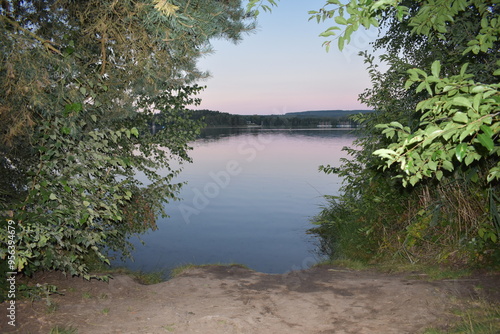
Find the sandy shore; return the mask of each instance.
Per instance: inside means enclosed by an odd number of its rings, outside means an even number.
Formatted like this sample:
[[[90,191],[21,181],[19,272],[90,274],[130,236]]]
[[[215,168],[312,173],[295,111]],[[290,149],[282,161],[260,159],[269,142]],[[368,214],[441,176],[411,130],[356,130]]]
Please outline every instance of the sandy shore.
[[[211,266],[191,269],[169,281],[153,285],[141,285],[128,276],[122,275],[116,276],[108,283],[96,280],[86,281],[80,278],[66,278],[56,273],[39,275],[34,279],[40,283],[56,284],[63,295],[52,295],[47,299],[35,301],[18,301],[16,305],[16,328],[7,325],[3,316],[0,333],[48,333],[56,326],[76,329],[78,334],[145,333],[202,333],[206,334],[233,333],[322,333],[385,334],[420,333],[428,328],[445,328],[455,319],[450,311],[463,299],[476,298],[480,294],[498,299],[500,283],[499,276],[427,282],[416,275],[391,275],[365,271],[359,272],[330,267],[321,267],[280,275],[262,274],[236,266]],[[5,302],[1,306],[4,313],[6,308]]]

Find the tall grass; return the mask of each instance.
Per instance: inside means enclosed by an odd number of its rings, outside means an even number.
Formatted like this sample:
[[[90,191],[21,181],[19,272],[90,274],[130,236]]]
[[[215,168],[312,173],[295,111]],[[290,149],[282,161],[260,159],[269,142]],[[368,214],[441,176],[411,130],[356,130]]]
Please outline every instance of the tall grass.
[[[464,305],[462,305],[453,312],[456,317],[456,321],[445,331],[434,329],[429,329],[424,332],[424,334],[496,334],[500,333],[500,308],[496,305],[487,302],[483,300],[476,300]]]
[[[395,188],[390,180],[375,178],[353,197],[348,191],[338,197],[329,197],[330,202],[314,220],[316,227],[309,231],[321,237],[323,251],[336,260],[355,260],[369,262],[384,262],[397,260],[414,264],[418,263],[437,264],[453,266],[494,266],[500,264],[500,243],[498,239],[500,228],[495,222],[496,206],[495,189],[489,189],[462,176],[455,176],[439,183],[426,183],[410,189]]]

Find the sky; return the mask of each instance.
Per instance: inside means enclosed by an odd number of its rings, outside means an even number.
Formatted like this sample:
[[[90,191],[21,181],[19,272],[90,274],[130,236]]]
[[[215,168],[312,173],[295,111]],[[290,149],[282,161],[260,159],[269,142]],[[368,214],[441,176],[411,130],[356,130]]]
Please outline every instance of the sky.
[[[258,18],[258,26],[255,32],[244,36],[242,41],[236,44],[223,40],[211,41],[215,52],[202,59],[199,63],[199,68],[210,72],[211,77],[199,83],[208,87],[198,96],[202,99],[202,103],[193,109],[207,109],[234,114],[248,115],[255,114],[266,115],[311,110],[326,110],[339,109],[348,110],[369,108],[358,101],[358,95],[371,86],[363,58],[357,55],[359,51],[372,50],[369,44],[376,36],[376,31],[359,31],[352,37],[352,41],[341,53],[336,47],[336,40],[328,53],[321,44],[327,39],[317,36],[334,22],[319,24],[314,20],[309,21],[308,10],[317,10],[325,4],[326,0],[281,0],[271,13],[261,12]]]

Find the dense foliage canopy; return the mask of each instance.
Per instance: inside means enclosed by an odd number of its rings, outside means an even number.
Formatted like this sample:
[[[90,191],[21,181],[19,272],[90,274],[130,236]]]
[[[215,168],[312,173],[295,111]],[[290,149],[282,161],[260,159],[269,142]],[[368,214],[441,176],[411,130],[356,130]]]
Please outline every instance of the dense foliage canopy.
[[[358,142],[360,150],[349,150],[353,157],[339,168],[324,167],[325,172],[337,172],[345,177],[344,193],[341,198],[332,200],[332,206],[321,214],[319,231],[329,236],[331,251],[339,246],[355,257],[372,258],[389,254],[398,254],[412,262],[423,260],[456,263],[499,263],[500,218],[499,213],[500,147],[498,143],[500,124],[500,96],[498,80],[500,73],[500,8],[496,1],[383,1],[351,1],[343,5],[338,1],[328,1],[324,8],[310,13],[318,20],[332,19],[338,24],[321,35],[328,37],[339,31],[338,46],[341,50],[358,27],[379,27],[382,33],[373,46],[385,52],[380,58],[389,68],[383,73],[372,55],[364,53],[373,86],[360,95],[360,100],[376,110],[374,117],[359,117],[364,124],[364,134]],[[367,246],[364,250],[348,245],[352,240]],[[344,240],[340,242],[338,236],[344,233]]]
[[[183,0],[172,2],[165,0],[122,1],[110,0],[52,0],[20,1],[1,1],[0,10],[0,209],[2,216],[0,258],[10,258],[9,269],[28,273],[41,269],[58,269],[73,274],[87,274],[87,260],[97,258],[108,262],[106,251],[115,250],[127,253],[129,236],[155,227],[156,216],[163,213],[163,202],[175,199],[181,185],[172,181],[180,170],[179,163],[188,160],[188,142],[194,138],[201,125],[189,118],[186,106],[199,103],[193,96],[200,90],[195,81],[207,75],[196,68],[197,60],[210,51],[210,39],[223,37],[237,42],[243,32],[253,29],[253,19],[246,23],[247,15],[238,0],[220,1]],[[5,224],[9,218],[16,223],[13,239]],[[152,124],[158,125],[159,131],[151,131]]]

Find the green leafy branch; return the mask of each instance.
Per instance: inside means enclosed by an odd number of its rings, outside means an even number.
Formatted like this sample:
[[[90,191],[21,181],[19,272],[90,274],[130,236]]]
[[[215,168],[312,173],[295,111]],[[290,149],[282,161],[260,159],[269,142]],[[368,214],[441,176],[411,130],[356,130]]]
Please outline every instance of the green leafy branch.
[[[467,64],[462,67],[460,75],[440,79],[440,62],[433,62],[430,76],[421,69],[412,69],[408,71],[409,78],[406,84],[406,88],[417,85],[416,92],[427,91],[432,97],[418,103],[416,110],[422,112],[419,129],[413,131],[397,122],[377,125],[388,138],[397,140],[386,148],[376,150],[374,154],[386,160],[385,168],[397,163],[404,172],[401,176],[405,187],[408,183],[414,185],[425,177],[435,176],[439,181],[443,176],[443,170],[451,172],[457,168],[457,162],[469,166],[474,162],[490,156],[500,156],[500,148],[497,144],[500,128],[500,84],[494,84],[488,85],[474,82],[466,72]],[[498,163],[488,171],[487,183],[500,178],[500,166]]]
[[[316,19],[317,23],[333,19],[338,26],[334,26],[330,27],[320,34],[321,37],[328,38],[332,36],[337,36],[339,50],[343,50],[345,44],[350,42],[352,34],[362,26],[366,29],[370,29],[370,27],[379,27],[379,22],[382,11],[393,7],[397,12],[398,19],[402,19],[407,11],[407,7],[398,5],[400,1],[390,0],[381,0],[377,1],[369,0],[352,0],[345,4],[338,0],[328,0],[323,8],[309,11],[310,16],[309,20]],[[331,40],[323,42],[323,44],[329,52]],[[346,26],[343,30],[339,26]]]
[[[264,0],[250,0],[248,4],[247,5],[247,13],[251,13],[255,17],[259,15],[260,13],[260,7],[264,12],[268,12],[268,13],[272,12],[272,7],[276,7],[277,5],[277,1],[275,0],[267,0],[268,5],[264,3]]]

